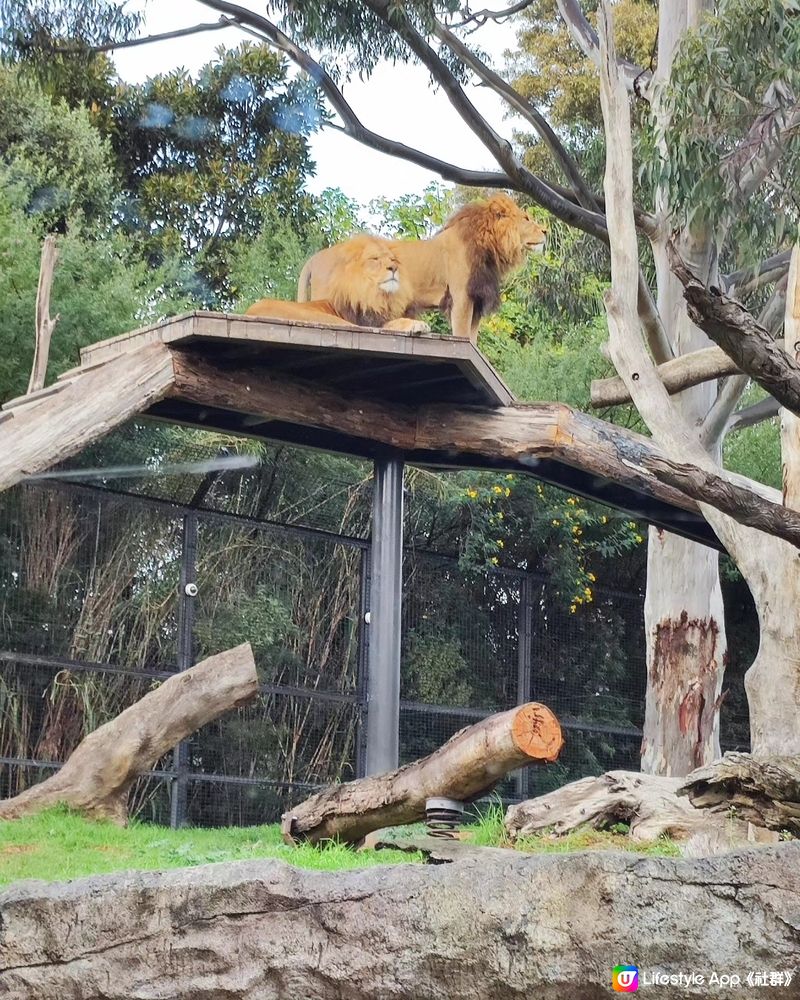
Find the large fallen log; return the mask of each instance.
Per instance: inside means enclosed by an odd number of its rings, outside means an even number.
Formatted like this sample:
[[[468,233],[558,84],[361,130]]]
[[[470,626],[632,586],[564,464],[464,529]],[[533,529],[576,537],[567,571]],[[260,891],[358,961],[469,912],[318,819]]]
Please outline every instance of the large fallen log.
[[[617,823],[629,824],[631,838],[638,841],[656,839],[663,835],[684,838],[709,827],[711,815],[695,808],[684,798],[679,798],[677,792],[684,779],[651,775],[637,772],[614,771],[572,782],[550,793],[510,806],[505,819],[506,830],[513,840],[547,830],[559,835],[570,832],[586,824],[598,829],[608,828]]]
[[[190,669],[171,677],[113,719],[84,738],[60,770],[48,779],[27,789],[15,797],[0,802],[0,819],[17,819],[57,804],[65,804],[91,818],[108,819],[122,825],[127,823],[127,803],[129,790],[136,779],[149,771],[163,755],[202,726],[253,697],[259,687],[250,644],[246,643],[210,657]]]
[[[759,826],[778,831],[788,831],[800,837],[800,759],[789,757],[774,757],[757,759],[746,753],[728,752],[721,759],[694,771],[681,781],[678,795],[686,796],[693,807],[700,812],[710,809],[732,808],[739,816]]]
[[[663,1000],[712,997],[716,1000],[797,1000],[797,981],[786,980],[786,970],[795,970],[800,952],[800,844],[789,843],[699,860],[647,857],[606,852],[528,856],[513,851],[478,854],[457,863],[426,866],[412,864],[334,872],[299,870],[277,861],[247,861],[165,872],[123,873],[53,885],[26,881],[0,895],[0,994],[7,1000],[121,1000],[168,997],[172,1000],[284,1000],[301,997],[316,1000],[476,1000],[598,1000],[611,995],[611,968],[618,963],[636,962],[645,996],[650,989],[645,976],[704,975],[704,982],[659,982],[651,991]],[[747,974],[781,971],[775,985],[748,989]]]
[[[522,706],[489,717],[456,733],[449,741],[429,756],[390,772],[331,786],[295,807],[282,817],[282,831],[287,842],[303,840],[315,843],[333,837],[352,844],[378,828],[414,822],[424,818],[426,799],[442,797],[466,802],[488,791],[510,771],[536,761],[555,761],[563,744],[561,729],[554,715],[544,705],[529,703]]]

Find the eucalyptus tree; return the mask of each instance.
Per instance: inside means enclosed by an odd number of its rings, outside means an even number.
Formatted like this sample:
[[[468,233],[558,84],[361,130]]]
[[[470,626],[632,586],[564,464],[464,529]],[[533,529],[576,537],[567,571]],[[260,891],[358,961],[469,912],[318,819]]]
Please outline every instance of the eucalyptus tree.
[[[432,170],[447,180],[476,187],[513,189],[567,223],[605,242],[622,212],[630,213],[647,254],[625,260],[632,273],[637,345],[636,365],[677,363],[681,373],[677,389],[704,384],[671,404],[658,374],[643,379],[652,392],[642,400],[639,370],[626,367],[628,358],[615,351],[620,373],[649,427],[661,440],[666,424],[686,429],[679,450],[667,434],[672,460],[658,472],[698,499],[751,585],[762,621],[762,648],[748,678],[754,751],[797,752],[800,738],[795,722],[799,702],[796,655],[779,646],[794,633],[800,602],[776,598],[766,558],[788,573],[787,593],[795,586],[794,549],[763,532],[738,534],[729,518],[764,527],[760,512],[766,499],[772,532],[795,522],[797,515],[778,493],[724,472],[719,464],[720,440],[747,383],[751,354],[740,352],[735,365],[746,370],[712,388],[712,378],[732,370],[726,355],[698,378],[696,348],[709,342],[684,305],[683,283],[673,271],[668,251],[673,234],[679,254],[706,284],[750,295],[772,333],[780,324],[787,258],[782,251],[782,219],[795,213],[799,80],[797,0],[666,0],[654,5],[658,20],[657,48],[648,66],[614,54],[611,77],[625,92],[625,103],[613,105],[618,118],[632,101],[645,127],[639,155],[645,179],[635,205],[632,188],[617,195],[607,220],[605,199],[591,185],[542,108],[490,66],[480,48],[480,24],[521,15],[532,4],[523,0],[501,9],[472,10],[457,2],[370,0],[267,3],[266,15],[227,0],[200,0],[221,16],[220,28],[235,22],[286,55],[320,90],[328,107],[324,121],[361,143]],[[718,750],[716,721],[722,675],[722,616],[715,556],[663,535],[653,535],[649,603],[651,698],[646,724],[645,767],[675,773],[713,757]],[[495,163],[491,169],[475,169],[437,157],[365,126],[341,89],[349,71],[368,72],[382,58],[416,61],[438,86]],[[480,114],[464,87],[469,79],[493,90],[534,130],[551,160],[551,170],[537,173],[522,151]],[[598,71],[605,67],[593,13],[576,0],[557,0],[558,13],[574,45]],[[764,264],[753,259],[754,250],[771,238],[775,245]],[[606,126],[614,143],[620,137],[611,127],[606,85]]]

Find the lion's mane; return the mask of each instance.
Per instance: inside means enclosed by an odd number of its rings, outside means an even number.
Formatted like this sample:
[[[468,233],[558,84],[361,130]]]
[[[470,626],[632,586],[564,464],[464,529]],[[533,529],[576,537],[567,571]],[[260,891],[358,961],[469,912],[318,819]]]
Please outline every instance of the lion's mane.
[[[338,315],[352,323],[362,326],[381,327],[388,321],[404,316],[411,302],[411,290],[400,274],[400,286],[398,290],[390,293],[380,288],[380,282],[365,270],[365,261],[374,255],[380,257],[383,271],[391,261],[396,268],[398,261],[391,245],[387,240],[365,234],[354,237],[324,253],[336,252],[335,279],[331,284],[330,294],[326,295]]]
[[[442,232],[452,231],[466,247],[468,262],[467,293],[473,302],[478,316],[485,316],[499,308],[502,281],[510,271],[522,264],[525,254],[523,235],[524,227],[532,225],[526,215],[509,195],[499,194],[487,200],[468,203],[447,220]]]

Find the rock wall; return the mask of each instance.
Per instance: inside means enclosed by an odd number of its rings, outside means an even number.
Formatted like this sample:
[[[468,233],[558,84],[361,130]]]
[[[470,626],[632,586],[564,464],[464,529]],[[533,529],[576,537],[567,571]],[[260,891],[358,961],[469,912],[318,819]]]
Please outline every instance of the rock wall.
[[[785,1000],[800,997],[800,844],[790,843],[702,859],[670,859],[601,852],[536,856],[498,851],[436,866],[406,865],[334,873],[298,870],[276,861],[230,863],[159,873],[125,873],[60,884],[20,883],[0,895],[0,996],[11,1000],[272,1000],[381,1000],[590,1000],[611,996],[611,968],[618,964],[638,964],[642,983],[645,973],[739,975],[743,986],[696,984],[643,988],[663,1000],[694,997]],[[797,970],[792,985],[749,988],[747,974]]]

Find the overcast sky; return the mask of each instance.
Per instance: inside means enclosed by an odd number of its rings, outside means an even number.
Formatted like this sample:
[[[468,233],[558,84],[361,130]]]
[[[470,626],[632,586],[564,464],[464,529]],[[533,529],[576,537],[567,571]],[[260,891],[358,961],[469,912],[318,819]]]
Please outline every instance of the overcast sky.
[[[432,90],[426,71],[419,66],[381,64],[367,81],[355,80],[345,86],[346,97],[365,125],[373,130],[451,162],[476,170],[496,167],[488,153],[451,108],[445,96]],[[308,186],[316,193],[327,187],[339,187],[348,195],[363,202],[379,196],[394,197],[410,192],[418,192],[437,176],[419,167],[371,150],[329,129],[311,137],[311,148],[318,172]],[[232,46],[248,36],[233,28],[113,52],[121,79],[138,83],[153,75],[182,67],[193,73],[213,56],[215,48],[221,44]],[[133,3],[131,7],[144,7],[146,18],[143,34],[154,34],[193,24],[218,20],[215,12],[192,0],[174,0],[151,3]],[[504,119],[502,102],[482,88],[469,88],[470,98],[498,131],[510,137],[512,122]],[[481,47],[492,55],[498,68],[502,66],[502,50],[513,45],[513,31],[507,26],[488,25],[479,34]],[[261,5],[250,4],[257,11]]]

